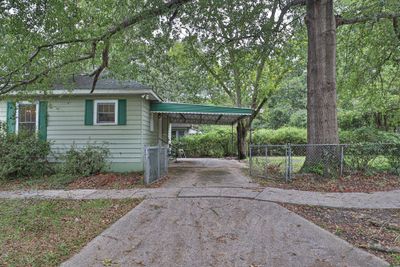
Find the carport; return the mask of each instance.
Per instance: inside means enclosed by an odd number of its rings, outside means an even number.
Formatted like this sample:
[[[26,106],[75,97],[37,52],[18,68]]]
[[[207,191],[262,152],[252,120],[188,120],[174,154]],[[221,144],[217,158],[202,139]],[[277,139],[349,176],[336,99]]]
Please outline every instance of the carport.
[[[251,116],[254,110],[247,108],[241,108],[206,105],[193,104],[173,103],[162,102],[160,103],[152,103],[150,107],[150,112],[155,113],[167,114],[169,119],[170,124],[171,123],[204,124],[229,125],[233,125],[242,119]]]
[[[243,108],[219,106],[210,105],[178,103],[158,102],[153,102],[150,107],[150,112],[153,113],[163,114],[167,116],[169,123],[197,124],[220,125],[232,125],[231,140],[232,147],[234,142],[233,137],[233,126],[241,120],[252,115],[253,110],[249,108]]]
[[[233,126],[241,120],[252,115],[254,110],[247,108],[240,108],[206,105],[162,102],[153,102],[150,106],[150,113],[169,118],[168,119],[168,123],[204,124],[225,125],[232,125],[232,132],[231,136],[232,146],[234,142],[233,137]],[[145,148],[145,181],[151,182],[157,179],[167,172],[168,168],[167,157],[162,149],[166,149],[159,146],[159,147],[150,148],[150,147]],[[155,151],[150,151],[151,148]]]

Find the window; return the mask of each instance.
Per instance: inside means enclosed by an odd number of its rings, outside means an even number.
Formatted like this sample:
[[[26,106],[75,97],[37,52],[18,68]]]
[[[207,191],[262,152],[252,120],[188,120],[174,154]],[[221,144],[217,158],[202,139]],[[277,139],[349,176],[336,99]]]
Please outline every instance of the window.
[[[118,114],[117,116],[118,108],[118,101],[116,100],[97,100],[99,101],[95,101],[94,110],[95,108],[95,124],[100,125],[113,125],[117,124],[117,120]]]
[[[16,132],[23,132],[34,133],[37,131],[38,127],[38,104],[36,103],[29,103],[23,102],[17,104],[17,115]]]

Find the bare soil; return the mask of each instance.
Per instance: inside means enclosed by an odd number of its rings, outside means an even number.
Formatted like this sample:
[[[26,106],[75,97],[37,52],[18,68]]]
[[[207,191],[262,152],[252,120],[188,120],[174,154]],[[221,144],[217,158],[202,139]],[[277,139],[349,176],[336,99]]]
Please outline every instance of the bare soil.
[[[380,174],[368,175],[359,173],[353,175],[336,178],[319,178],[312,175],[296,175],[291,182],[286,182],[282,179],[276,179],[254,178],[256,182],[262,186],[286,189],[293,189],[307,191],[330,192],[365,192],[388,191],[400,189],[400,176],[385,174]]]
[[[286,204],[281,205],[294,212],[352,244],[357,247],[364,249],[373,254],[387,261],[394,266],[400,265],[400,253],[394,252],[390,251],[400,249],[400,209],[384,209],[380,210],[370,209],[349,209],[327,208],[300,205]]]
[[[19,190],[35,190],[58,189],[65,189],[69,190],[74,189],[122,189],[145,188],[153,188],[160,187],[168,178],[167,176],[152,184],[148,185],[144,185],[143,174],[136,172],[132,172],[130,173],[102,173],[86,177],[74,177],[60,174],[56,175],[37,178],[6,180],[0,181],[0,191]]]
[[[145,188],[156,188],[160,186],[167,178],[167,177],[149,185],[145,185],[143,180],[143,176],[141,173],[137,173],[131,172],[133,173],[120,174],[122,173],[105,173],[87,177],[82,177],[77,179],[73,182],[68,185],[67,189],[122,189]]]

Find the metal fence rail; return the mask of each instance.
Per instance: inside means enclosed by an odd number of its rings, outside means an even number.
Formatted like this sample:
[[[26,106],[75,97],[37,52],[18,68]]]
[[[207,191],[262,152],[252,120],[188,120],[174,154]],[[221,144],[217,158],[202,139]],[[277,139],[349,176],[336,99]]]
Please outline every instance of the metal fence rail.
[[[161,146],[147,147],[147,145],[144,149],[144,180],[145,184],[149,184],[154,182],[164,176],[168,174],[168,163],[169,159],[168,154],[168,146]]]
[[[292,178],[298,175],[303,175],[333,178],[360,172],[367,173],[371,173],[382,172],[396,175],[400,175],[400,144],[378,144],[373,143],[369,144],[312,144],[314,145],[302,144],[270,145],[250,145],[249,154],[249,159],[250,175],[268,178],[282,178],[289,182]]]

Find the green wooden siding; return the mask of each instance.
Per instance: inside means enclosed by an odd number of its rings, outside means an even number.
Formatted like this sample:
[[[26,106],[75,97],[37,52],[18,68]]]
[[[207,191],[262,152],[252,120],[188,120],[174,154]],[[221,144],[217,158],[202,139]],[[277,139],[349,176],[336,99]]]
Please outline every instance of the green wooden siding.
[[[121,166],[125,164],[124,171],[131,165],[133,170],[138,170],[136,166],[142,166],[143,158],[143,145],[141,137],[142,132],[141,129],[142,124],[141,107],[142,98],[139,96],[131,96],[126,98],[126,125],[85,125],[86,118],[87,100],[104,99],[109,99],[114,97],[94,97],[90,99],[82,97],[77,97],[66,99],[56,99],[49,102],[49,111],[47,132],[48,136],[48,140],[52,140],[52,149],[57,154],[63,154],[73,143],[79,147],[85,146],[88,142],[100,144],[106,143],[106,145],[110,150],[110,156],[109,160],[115,165]]]
[[[159,125],[158,118],[159,120],[159,115],[163,117],[162,130],[162,139],[166,141],[168,141],[168,119],[167,115],[158,114],[154,114],[150,113],[150,102],[145,100],[143,100],[142,105],[143,105],[142,114],[143,119],[142,124],[142,129],[143,143],[144,145],[153,146],[158,144]],[[150,120],[153,119],[154,131],[150,131]]]
[[[155,115],[154,127],[154,131],[150,133],[150,102],[138,96],[123,97],[126,99],[126,125],[85,125],[87,105],[87,100],[106,99],[115,99],[115,97],[91,97],[71,96],[63,98],[47,99],[47,140],[51,142],[52,149],[56,156],[63,154],[74,144],[78,147],[86,146],[89,143],[101,144],[105,143],[110,150],[110,155],[109,160],[113,171],[143,171],[143,149],[145,145],[156,145],[158,141],[158,122],[157,115]],[[0,103],[0,121],[6,122],[7,106],[7,102],[4,101]],[[168,128],[166,119],[163,119],[163,138],[167,139],[167,132]]]

